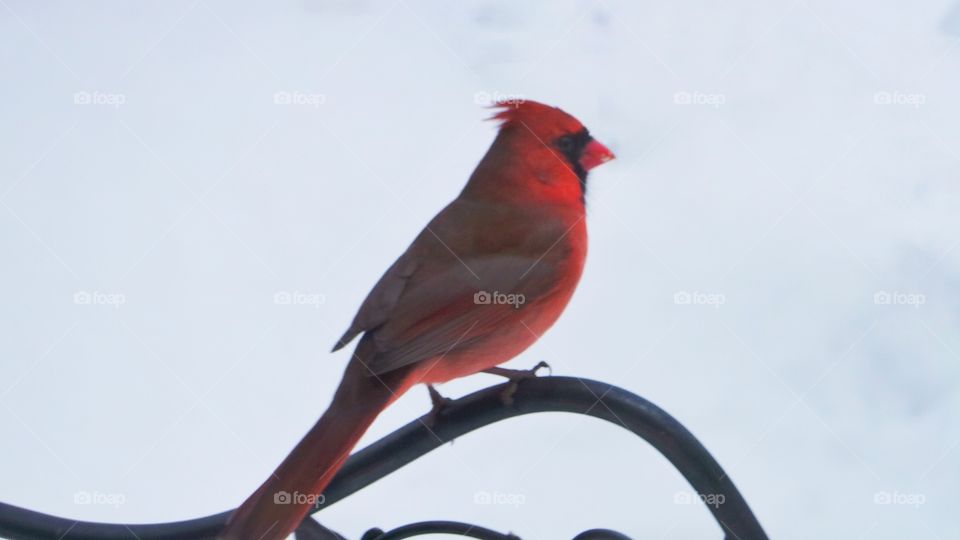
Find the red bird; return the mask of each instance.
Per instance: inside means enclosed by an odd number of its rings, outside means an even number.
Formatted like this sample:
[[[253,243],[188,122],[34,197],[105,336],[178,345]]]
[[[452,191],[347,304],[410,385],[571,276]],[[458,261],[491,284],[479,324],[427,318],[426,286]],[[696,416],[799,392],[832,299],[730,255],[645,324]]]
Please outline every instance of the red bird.
[[[438,213],[372,289],[334,351],[362,335],[329,408],[271,476],[233,513],[221,536],[228,539],[283,539],[296,529],[377,415],[412,386],[426,382],[437,407],[439,395],[430,385],[485,371],[514,378],[530,372],[496,368],[529,347],[556,321],[567,304],[581,276],[587,249],[584,198],[588,171],[614,157],[580,122],[560,109],[531,101],[498,104],[494,119],[502,121],[498,135],[457,198]]]

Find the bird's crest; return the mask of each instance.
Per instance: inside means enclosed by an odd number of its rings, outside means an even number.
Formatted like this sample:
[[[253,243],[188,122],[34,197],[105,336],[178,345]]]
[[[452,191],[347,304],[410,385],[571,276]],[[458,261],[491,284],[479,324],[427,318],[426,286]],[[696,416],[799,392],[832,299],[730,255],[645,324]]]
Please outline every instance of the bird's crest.
[[[501,130],[518,124],[534,131],[540,132],[542,127],[554,128],[560,131],[575,132],[582,129],[582,125],[574,118],[559,108],[547,105],[539,102],[517,98],[511,98],[497,101],[488,106],[496,111],[488,120],[498,121]]]

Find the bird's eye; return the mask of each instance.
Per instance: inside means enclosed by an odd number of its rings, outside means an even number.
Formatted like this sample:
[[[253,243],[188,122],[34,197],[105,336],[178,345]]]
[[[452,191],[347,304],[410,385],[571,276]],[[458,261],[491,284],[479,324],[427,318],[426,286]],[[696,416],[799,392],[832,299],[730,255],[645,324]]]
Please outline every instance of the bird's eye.
[[[557,141],[557,145],[559,149],[563,152],[568,152],[574,149],[574,141],[573,136],[569,135],[561,136]]]

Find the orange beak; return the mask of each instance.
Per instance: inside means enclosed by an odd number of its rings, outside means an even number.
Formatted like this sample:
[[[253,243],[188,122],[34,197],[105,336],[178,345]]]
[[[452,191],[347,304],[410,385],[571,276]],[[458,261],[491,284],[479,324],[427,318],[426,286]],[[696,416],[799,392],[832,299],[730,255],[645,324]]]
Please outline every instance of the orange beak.
[[[595,139],[591,139],[584,149],[579,160],[581,166],[587,171],[615,158],[615,155],[605,146]]]

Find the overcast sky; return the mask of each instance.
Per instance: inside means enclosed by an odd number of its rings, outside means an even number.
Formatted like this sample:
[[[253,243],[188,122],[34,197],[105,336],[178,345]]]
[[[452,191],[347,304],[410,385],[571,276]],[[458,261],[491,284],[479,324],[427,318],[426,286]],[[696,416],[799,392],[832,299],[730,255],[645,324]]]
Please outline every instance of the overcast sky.
[[[266,477],[326,407],[350,352],[328,353],[370,287],[434,213],[456,194],[496,133],[482,105],[493,97],[516,97],[553,103],[578,117],[619,159],[592,172],[587,200],[590,253],[581,285],[560,323],[510,367],[549,361],[556,373],[610,381],[653,400],[688,426],[724,465],[773,538],[960,538],[956,491],[960,481],[960,176],[960,9],[951,1],[616,2],[279,2],[255,8],[217,0],[154,2],[37,2],[0,0],[0,323],[0,501],[74,518],[118,522],[156,522],[201,516],[235,507]],[[712,538],[721,534],[703,505],[689,504],[684,479],[642,441],[600,420],[555,414],[515,419],[464,437],[320,514],[322,522],[354,539],[371,526],[390,527],[425,519],[465,520],[539,540],[564,539],[591,527],[610,527],[639,538]],[[364,441],[368,443],[429,410],[427,392],[417,387],[381,417]],[[486,374],[442,386],[452,398],[499,381]],[[511,504],[478,504],[478,493],[503,493]]]

